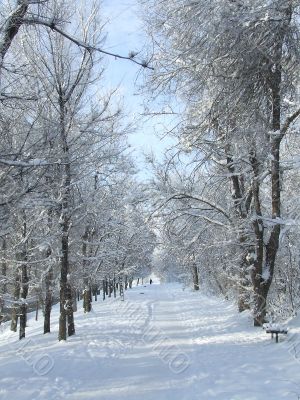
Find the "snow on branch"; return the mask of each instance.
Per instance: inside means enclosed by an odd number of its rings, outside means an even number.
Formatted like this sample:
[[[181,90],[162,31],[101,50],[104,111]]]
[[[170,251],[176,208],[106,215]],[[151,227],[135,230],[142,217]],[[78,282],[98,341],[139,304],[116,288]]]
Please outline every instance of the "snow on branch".
[[[85,42],[81,41],[80,39],[76,38],[58,27],[54,21],[48,21],[43,19],[35,18],[24,18],[22,23],[29,25],[42,25],[47,27],[63,36],[80,47],[92,52],[93,51],[99,52],[106,55],[114,57],[114,58],[128,60],[136,64],[148,69],[154,70],[154,68],[149,66],[147,60],[139,61],[134,58],[136,54],[132,52],[127,56],[119,55],[121,54],[113,53],[109,52]]]
[[[2,61],[11,44],[14,38],[17,34],[21,25],[22,25],[22,20],[26,13],[27,12],[29,3],[19,3],[16,9],[11,13],[7,19],[6,23],[1,28],[2,33],[3,31],[2,38],[0,41],[0,55]]]
[[[167,201],[174,199],[175,200],[181,200],[186,199],[195,200],[203,203],[209,206],[213,209],[225,216],[230,222],[231,220],[231,219],[224,209],[223,209],[215,204],[214,204],[207,200],[200,198],[196,196],[186,194],[182,193],[183,194],[177,194],[168,199]]]
[[[170,197],[162,204],[151,214],[150,219],[151,219],[154,214],[161,209],[163,209],[170,201],[175,200],[182,200],[186,199],[195,200],[207,205],[224,216],[231,223],[233,222],[232,221],[230,217],[226,212],[225,210],[209,201],[192,195],[190,195],[183,193],[178,193]]]
[[[227,229],[230,227],[221,222],[208,217],[204,215],[198,214],[187,213],[189,212],[182,214],[185,215],[197,218],[198,219],[202,219],[209,223],[209,224],[216,225],[223,228]]]
[[[54,163],[50,163],[43,160],[38,160],[24,161],[12,160],[0,159],[0,164],[1,164],[12,167],[22,167],[26,168],[42,166],[48,166],[53,164]]]
[[[300,115],[300,108],[296,111],[290,116],[287,119],[281,130],[281,134],[284,135],[285,135],[288,130],[290,126]]]
[[[30,96],[32,97],[26,96],[22,96],[9,94],[2,92],[0,94],[0,100],[1,102],[10,100],[14,100],[31,101],[36,101],[39,99],[35,96]]]

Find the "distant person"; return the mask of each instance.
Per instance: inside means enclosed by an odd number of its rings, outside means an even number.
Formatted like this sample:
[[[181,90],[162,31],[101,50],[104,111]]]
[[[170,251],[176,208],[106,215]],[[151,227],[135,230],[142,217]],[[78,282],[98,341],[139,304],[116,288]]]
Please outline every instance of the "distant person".
[[[152,284],[152,282],[153,282],[151,278],[150,279],[150,284]]]

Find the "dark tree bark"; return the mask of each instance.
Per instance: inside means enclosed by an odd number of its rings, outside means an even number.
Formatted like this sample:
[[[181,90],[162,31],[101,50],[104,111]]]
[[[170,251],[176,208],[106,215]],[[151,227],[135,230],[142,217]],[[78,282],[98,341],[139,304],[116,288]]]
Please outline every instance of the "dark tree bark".
[[[89,280],[88,267],[88,262],[87,258],[88,252],[87,250],[90,231],[89,227],[86,227],[85,232],[82,238],[83,242],[82,243],[83,267],[83,275],[84,273],[83,282],[84,286],[83,297],[83,304],[84,312],[86,313],[91,311],[92,309],[91,299],[92,297],[91,289]]]
[[[25,333],[27,318],[27,305],[25,301],[28,295],[28,287],[29,279],[27,269],[27,264],[24,264],[21,267],[21,277],[20,292],[20,296],[22,303],[20,307],[20,326],[19,339],[25,338]],[[27,259],[26,249],[22,255],[22,259],[23,258],[25,263],[26,263]]]
[[[26,303],[22,303],[20,306],[19,311],[20,309],[20,320],[19,335],[19,339],[25,338],[26,321],[27,307]]]
[[[46,293],[45,297],[44,316],[44,334],[49,333],[50,333],[51,319],[51,314],[53,299],[53,288],[52,290],[53,282],[53,270],[51,266],[50,268],[46,275],[45,280],[45,287]]]
[[[240,313],[250,308],[249,299],[250,301],[249,288],[251,286],[251,282],[248,278],[248,271],[251,263],[253,248],[252,242],[247,232],[238,225],[238,238],[241,248],[241,255],[239,267],[238,294],[238,309]],[[227,168],[229,173],[232,186],[232,198],[234,206],[235,217],[239,224],[244,224],[249,215],[250,206],[253,199],[253,194],[251,190],[246,194],[242,176],[236,173],[236,170],[234,160],[231,154],[231,150],[229,145],[227,145],[225,150],[227,158]]]
[[[67,322],[67,324],[68,336],[71,336],[75,334],[74,312],[73,305],[73,291],[71,286],[68,282],[66,290],[67,303],[66,304]]]
[[[105,280],[102,281],[103,295],[103,302],[105,300],[106,292],[105,284]]]
[[[2,277],[1,278],[3,282],[1,285],[0,292],[0,325],[4,318],[4,300],[1,296],[1,294],[5,294],[7,291],[7,287],[6,278],[7,272],[6,253],[6,246],[7,248],[6,241],[6,237],[2,238],[2,254],[1,273]]]
[[[25,1],[18,1],[18,5],[14,11],[10,15],[5,24],[2,28],[3,32],[3,37],[0,46],[0,77],[1,75],[1,69],[4,58],[14,39],[23,23],[23,19],[28,9],[28,3]]]
[[[39,311],[39,301],[37,301],[36,304],[36,308],[35,321],[38,321]]]
[[[60,88],[59,97],[60,125],[60,136],[63,153],[63,175],[62,179],[61,228],[61,265],[60,288],[60,307],[59,330],[58,340],[66,340],[67,334],[67,318],[68,320],[68,334],[69,336],[75,333],[72,303],[72,292],[68,283],[69,263],[69,239],[70,221],[71,217],[70,210],[71,205],[70,196],[71,174],[71,168],[69,156],[69,147],[67,141],[66,122],[65,117],[67,113],[66,106],[66,96]]]
[[[199,280],[198,269],[196,264],[193,264],[192,267],[193,278],[194,290],[198,291],[199,289]]]
[[[6,239],[5,236],[2,240],[2,257],[3,257],[1,265],[1,273],[3,282],[1,285],[1,293],[5,294],[7,291],[6,277],[7,273],[7,269],[6,254],[7,246]]]
[[[15,277],[14,284],[14,288],[13,295],[15,302],[13,305],[12,309],[11,320],[11,331],[17,332],[18,318],[19,308],[20,288],[20,279],[19,270],[18,270]]]
[[[5,304],[4,300],[0,295],[0,326],[4,318],[4,308]]]
[[[113,286],[114,298],[116,298],[117,294],[117,285],[115,275],[113,281]]]
[[[108,296],[110,299],[112,292],[113,288],[112,287],[112,282],[110,278],[108,281],[108,290],[109,288],[108,292]]]
[[[255,297],[254,326],[261,326],[265,321],[267,309],[267,299],[270,287],[272,283],[274,274],[275,264],[279,247],[279,243],[281,228],[280,222],[277,221],[281,218],[281,183],[280,160],[280,149],[282,140],[284,136],[281,125],[282,91],[282,57],[284,49],[284,43],[288,25],[290,24],[292,15],[292,10],[291,6],[287,6],[284,17],[282,21],[282,25],[274,39],[274,54],[272,59],[268,60],[269,68],[269,75],[268,84],[272,94],[272,134],[270,135],[271,159],[271,190],[273,226],[269,234],[269,238],[266,244],[264,243],[263,226],[261,219],[261,209],[256,210],[257,219],[254,223],[257,241],[257,259],[252,276],[254,287]],[[257,190],[259,198],[259,187]]]

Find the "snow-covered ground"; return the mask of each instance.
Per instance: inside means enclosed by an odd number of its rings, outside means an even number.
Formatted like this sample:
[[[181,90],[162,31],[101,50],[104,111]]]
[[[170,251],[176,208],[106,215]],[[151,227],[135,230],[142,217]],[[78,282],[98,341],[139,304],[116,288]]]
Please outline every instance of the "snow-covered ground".
[[[54,308],[52,334],[42,335],[42,318],[37,323],[31,315],[28,322],[27,338],[19,342],[14,334],[5,327],[0,336],[0,400],[13,400],[79,400],[83,399],[112,400],[265,400],[300,399],[300,361],[297,357],[297,345],[300,340],[300,324],[295,320],[288,335],[280,338],[280,343],[276,344],[262,329],[252,328],[250,316],[237,314],[234,306],[227,302],[182,289],[178,284],[153,285],[135,287],[125,293],[125,301],[110,299],[93,303],[93,311],[88,315],[79,310],[76,314],[76,335],[65,342],[57,342],[58,319],[58,307]]]

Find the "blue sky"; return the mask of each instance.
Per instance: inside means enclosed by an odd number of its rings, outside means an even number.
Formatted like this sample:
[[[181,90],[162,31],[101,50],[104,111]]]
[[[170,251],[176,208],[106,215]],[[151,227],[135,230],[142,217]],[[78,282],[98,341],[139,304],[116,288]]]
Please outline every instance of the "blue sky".
[[[105,49],[119,54],[126,55],[131,51],[142,51],[145,47],[147,39],[142,28],[142,22],[139,17],[139,7],[136,0],[103,0],[103,5],[104,17],[109,19],[106,29],[108,34]],[[142,83],[142,79],[143,73],[138,66],[128,61],[121,60],[109,59],[107,73],[107,84],[113,86],[120,85],[120,90],[124,98],[124,103],[131,119],[134,114],[137,118],[143,111],[142,105],[143,101],[143,96],[137,95],[138,89],[138,85]],[[142,153],[147,153],[153,151],[157,158],[161,159],[165,148],[170,146],[172,142],[169,138],[162,139],[158,137],[163,135],[162,118],[141,123],[138,131],[130,136],[129,141],[133,148],[140,168],[144,168]],[[140,176],[147,176],[146,171],[141,171]],[[158,136],[155,132],[159,132]]]

